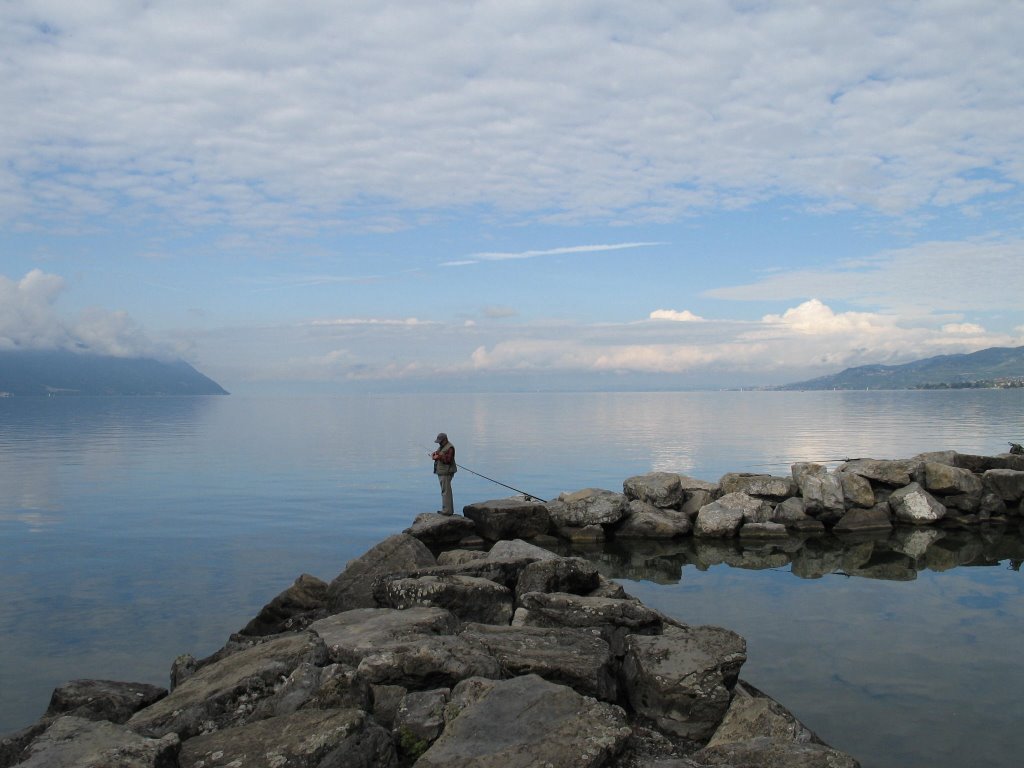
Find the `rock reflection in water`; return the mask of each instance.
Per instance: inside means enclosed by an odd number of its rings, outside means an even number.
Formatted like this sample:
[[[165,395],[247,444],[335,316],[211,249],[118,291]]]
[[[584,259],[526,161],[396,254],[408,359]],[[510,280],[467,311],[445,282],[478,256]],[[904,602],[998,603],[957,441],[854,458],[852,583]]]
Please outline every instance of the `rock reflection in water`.
[[[891,532],[871,532],[844,535],[792,536],[767,540],[738,538],[730,539],[683,538],[669,541],[620,539],[589,545],[562,545],[559,552],[584,556],[597,563],[603,575],[611,578],[667,584],[680,582],[685,565],[704,570],[720,565],[749,570],[784,569],[803,579],[816,579],[831,574],[892,581],[912,581],[923,570],[942,572],[956,567],[995,566],[1006,560],[1016,571],[1024,559],[1024,526],[983,526],[975,529],[897,528]]]

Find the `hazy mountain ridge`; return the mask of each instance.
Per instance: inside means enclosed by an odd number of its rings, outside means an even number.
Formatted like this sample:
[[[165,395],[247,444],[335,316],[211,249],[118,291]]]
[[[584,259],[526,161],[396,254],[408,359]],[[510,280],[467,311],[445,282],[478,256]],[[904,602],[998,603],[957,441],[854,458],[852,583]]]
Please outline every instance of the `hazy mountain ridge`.
[[[0,350],[0,393],[10,396],[113,395],[192,395],[229,394],[220,385],[183,361],[166,362],[148,358],[123,358],[103,355],[81,354],[65,350]]]
[[[900,365],[868,365],[849,368],[835,374],[775,387],[779,390],[866,389],[907,389],[967,386],[974,384],[989,386],[998,386],[1024,380],[1024,346],[1011,348],[994,347],[967,354],[942,355],[923,359]]]

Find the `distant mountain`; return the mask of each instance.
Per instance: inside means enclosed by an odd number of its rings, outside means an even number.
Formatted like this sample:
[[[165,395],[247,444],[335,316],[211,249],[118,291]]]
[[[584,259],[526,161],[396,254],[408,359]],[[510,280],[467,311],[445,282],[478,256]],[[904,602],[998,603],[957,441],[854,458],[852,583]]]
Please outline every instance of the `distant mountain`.
[[[64,350],[18,350],[0,352],[0,396],[121,395],[191,395],[228,394],[221,386],[183,361],[165,362],[147,358],[126,358],[76,353]]]
[[[779,390],[832,390],[950,388],[974,386],[1024,386],[1024,346],[1013,348],[988,348],[974,353],[936,356],[900,365],[868,365],[850,368],[836,374],[776,387]]]

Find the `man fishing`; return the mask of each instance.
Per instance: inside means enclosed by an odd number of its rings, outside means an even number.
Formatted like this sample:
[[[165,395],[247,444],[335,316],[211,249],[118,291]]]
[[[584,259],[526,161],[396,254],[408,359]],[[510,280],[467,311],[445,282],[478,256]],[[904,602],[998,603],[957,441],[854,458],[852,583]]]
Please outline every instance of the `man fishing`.
[[[447,434],[442,432],[437,435],[434,442],[438,444],[438,449],[432,453],[431,457],[434,461],[434,472],[438,477],[440,485],[442,501],[442,508],[439,513],[448,516],[454,515],[454,510],[452,488],[452,477],[457,470],[455,459],[455,446],[449,442]]]

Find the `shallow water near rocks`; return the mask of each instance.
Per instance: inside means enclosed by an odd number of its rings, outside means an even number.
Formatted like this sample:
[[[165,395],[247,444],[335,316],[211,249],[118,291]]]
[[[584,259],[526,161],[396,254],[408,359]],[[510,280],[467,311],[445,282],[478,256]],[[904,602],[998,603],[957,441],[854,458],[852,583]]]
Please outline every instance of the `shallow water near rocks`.
[[[170,663],[178,653],[209,654],[303,571],[328,581],[375,542],[408,526],[417,513],[438,509],[438,494],[427,453],[438,430],[449,432],[463,466],[544,499],[589,486],[620,490],[624,478],[653,470],[671,470],[714,481],[729,470],[786,474],[792,462],[860,457],[900,458],[935,449],[994,455],[1024,436],[1024,391],[770,393],[764,392],[356,396],[301,398],[0,399],[0,699],[0,734],[30,723],[41,714],[55,685],[82,676],[166,684]],[[749,659],[741,675],[779,700],[829,743],[857,757],[866,766],[1018,765],[1022,747],[1016,698],[1024,678],[1017,661],[1024,622],[1019,526],[1007,526],[912,541],[917,532],[855,541],[697,547],[692,540],[627,548],[612,546],[589,553],[632,594],[686,622],[724,625],[747,637]],[[455,476],[456,506],[514,493],[466,471]]]

